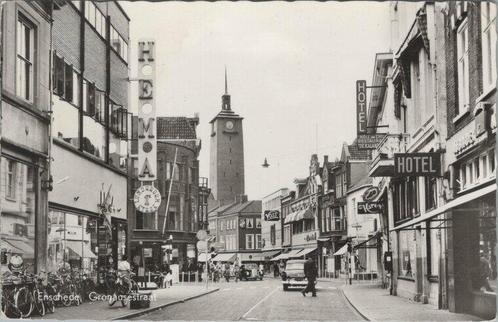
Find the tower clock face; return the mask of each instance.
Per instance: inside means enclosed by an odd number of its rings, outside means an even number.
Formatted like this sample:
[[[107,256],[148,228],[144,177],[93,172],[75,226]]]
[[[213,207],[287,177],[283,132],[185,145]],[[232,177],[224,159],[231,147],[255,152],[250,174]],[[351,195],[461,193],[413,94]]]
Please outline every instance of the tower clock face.
[[[226,128],[230,130],[232,130],[234,126],[234,123],[231,121],[227,121],[225,124]]]

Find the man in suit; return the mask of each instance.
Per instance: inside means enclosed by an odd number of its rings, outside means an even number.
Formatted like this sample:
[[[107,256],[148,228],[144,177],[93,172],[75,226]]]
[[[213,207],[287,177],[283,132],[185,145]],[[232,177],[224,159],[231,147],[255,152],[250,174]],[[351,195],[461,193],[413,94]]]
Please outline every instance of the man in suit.
[[[306,293],[310,292],[312,293],[312,297],[316,297],[316,292],[315,283],[317,276],[317,268],[313,259],[311,258],[310,258],[305,262],[304,267],[304,272],[305,276],[307,279],[308,283],[306,287],[301,293],[306,297]]]

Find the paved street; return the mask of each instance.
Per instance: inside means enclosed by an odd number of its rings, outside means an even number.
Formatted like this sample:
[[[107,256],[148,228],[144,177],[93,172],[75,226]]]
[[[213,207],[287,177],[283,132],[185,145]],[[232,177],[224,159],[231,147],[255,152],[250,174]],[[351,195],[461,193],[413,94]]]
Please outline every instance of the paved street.
[[[178,304],[135,318],[135,320],[260,320],[337,320],[341,321],[363,320],[349,304],[343,296],[339,288],[340,282],[318,282],[318,297],[314,298],[308,295],[305,299],[298,291],[283,292],[280,280],[267,279],[262,281],[247,281],[236,283],[219,283],[220,291],[187,302]]]

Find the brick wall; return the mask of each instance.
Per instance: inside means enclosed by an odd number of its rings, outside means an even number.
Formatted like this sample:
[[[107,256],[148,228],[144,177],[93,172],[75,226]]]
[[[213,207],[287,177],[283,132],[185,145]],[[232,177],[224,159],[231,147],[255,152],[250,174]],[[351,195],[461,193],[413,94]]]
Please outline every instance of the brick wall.
[[[79,12],[70,4],[62,6],[59,10],[54,10],[53,14],[54,18],[53,27],[53,47],[55,51],[67,61],[71,63],[76,69],[81,70],[80,43],[80,19]]]
[[[447,104],[448,108],[447,117],[448,139],[464,127],[474,119],[473,113],[476,99],[482,94],[482,71],[481,48],[480,9],[479,4],[468,2],[467,20],[469,35],[469,80],[470,86],[469,93],[470,113],[460,119],[454,123],[453,119],[457,116],[455,107],[458,106],[458,84],[457,43],[457,28],[453,29],[451,23],[451,16],[456,16],[456,2],[449,2],[449,13],[445,19],[446,53],[446,58],[447,96]]]

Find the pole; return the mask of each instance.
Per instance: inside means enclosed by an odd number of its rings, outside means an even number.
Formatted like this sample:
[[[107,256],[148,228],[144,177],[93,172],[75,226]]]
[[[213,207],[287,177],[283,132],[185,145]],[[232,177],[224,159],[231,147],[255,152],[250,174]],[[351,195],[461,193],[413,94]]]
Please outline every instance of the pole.
[[[208,262],[208,243],[206,239],[205,256],[206,254],[205,261],[205,273],[206,285],[206,289],[208,289],[208,266],[207,268]]]
[[[171,174],[170,183],[167,199],[167,201],[164,219],[163,224],[162,232],[162,236],[164,236],[166,226],[166,222],[168,218],[169,207],[171,192],[172,192],[172,188],[174,176],[176,163],[177,161],[178,147],[175,148],[175,153],[173,166]]]

